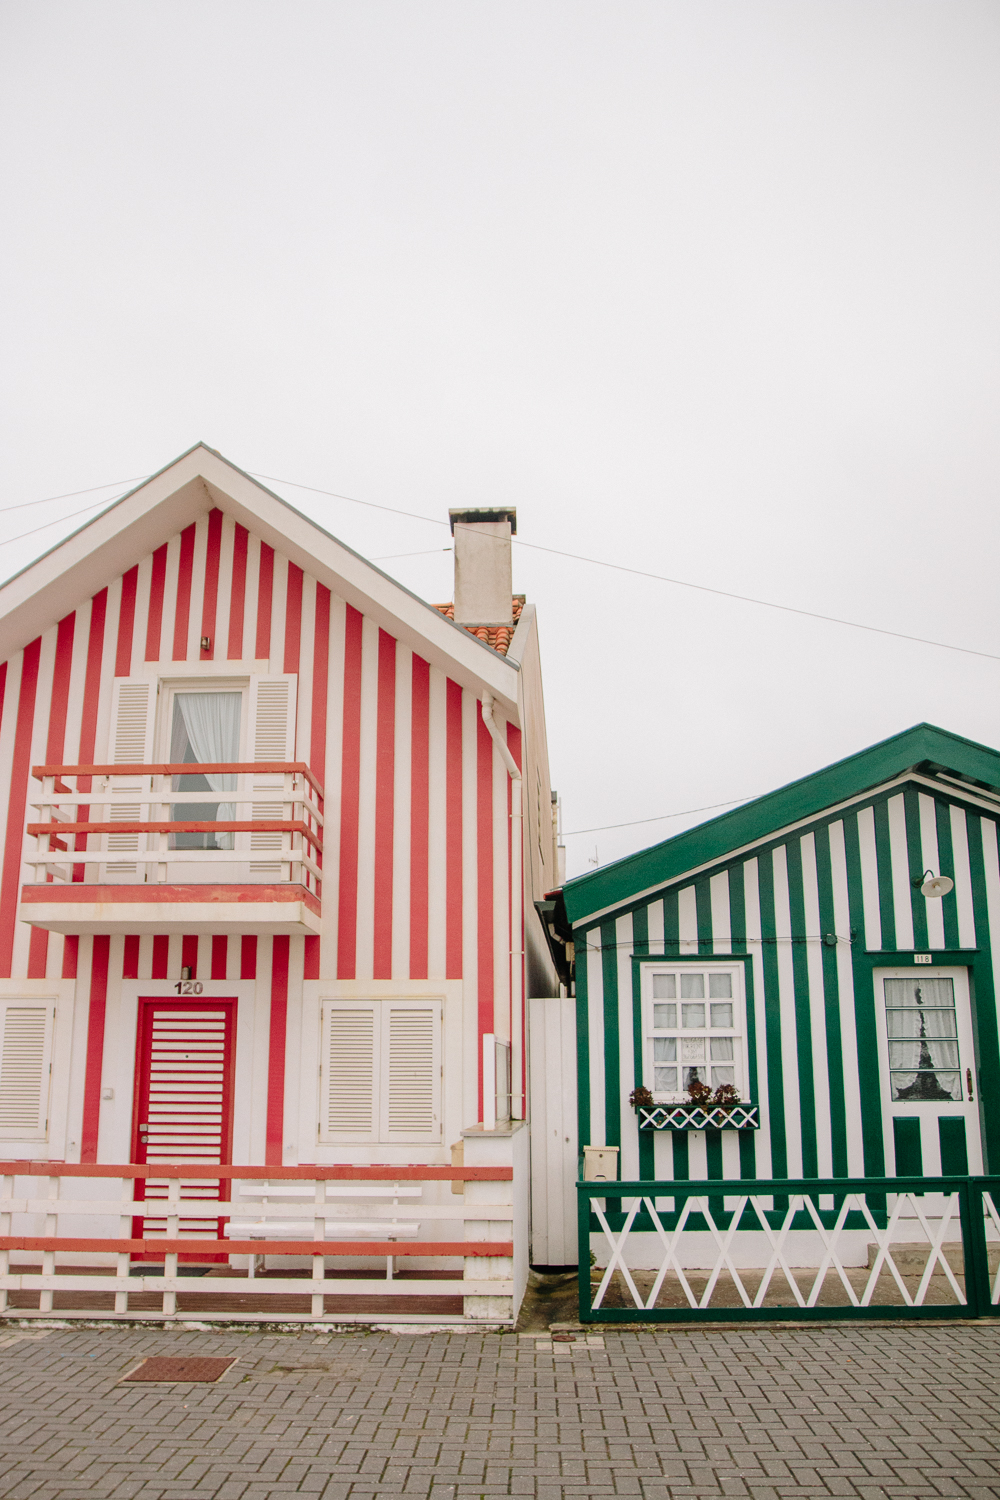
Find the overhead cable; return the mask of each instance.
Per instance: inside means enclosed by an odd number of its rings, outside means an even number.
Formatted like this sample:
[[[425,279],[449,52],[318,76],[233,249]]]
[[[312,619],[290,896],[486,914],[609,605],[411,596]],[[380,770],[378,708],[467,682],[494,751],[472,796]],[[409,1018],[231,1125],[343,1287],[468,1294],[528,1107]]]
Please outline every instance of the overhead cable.
[[[754,797],[744,797],[723,802],[652,817],[609,825],[603,825],[582,830],[560,831],[560,837],[567,837],[634,826],[677,818],[755,800]]]
[[[754,605],[867,632],[1000,662],[1000,654],[917,636],[907,633],[721,589],[608,561],[528,542],[513,536],[510,541],[516,546],[542,552],[575,561]],[[254,474],[272,483],[281,484],[437,525],[449,525],[441,519],[401,510],[376,503],[270,476]]]

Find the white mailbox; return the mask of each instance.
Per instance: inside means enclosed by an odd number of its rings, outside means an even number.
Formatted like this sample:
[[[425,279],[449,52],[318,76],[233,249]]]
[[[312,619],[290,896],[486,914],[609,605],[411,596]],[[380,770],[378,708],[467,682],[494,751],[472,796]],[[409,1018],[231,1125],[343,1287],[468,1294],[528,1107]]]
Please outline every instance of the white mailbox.
[[[619,1147],[584,1145],[584,1181],[616,1181],[618,1177],[618,1164],[617,1160]]]

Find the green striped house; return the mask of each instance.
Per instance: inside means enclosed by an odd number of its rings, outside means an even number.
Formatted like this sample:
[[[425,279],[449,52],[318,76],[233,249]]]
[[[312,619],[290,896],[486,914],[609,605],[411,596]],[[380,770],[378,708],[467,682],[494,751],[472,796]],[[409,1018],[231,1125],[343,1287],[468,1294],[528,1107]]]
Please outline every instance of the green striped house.
[[[1000,1171],[1000,1068],[996,966],[1000,958],[1000,753],[934,727],[923,724],[663,843],[567,883],[563,895],[575,953],[580,1145],[617,1147],[620,1178],[674,1180],[872,1176]],[[697,1115],[677,1107],[693,1077],[713,1092],[730,1084],[741,1096],[742,1108]],[[637,1084],[650,1089],[655,1105],[638,1112],[628,1101]],[[953,883],[944,896],[921,889],[928,871]]]

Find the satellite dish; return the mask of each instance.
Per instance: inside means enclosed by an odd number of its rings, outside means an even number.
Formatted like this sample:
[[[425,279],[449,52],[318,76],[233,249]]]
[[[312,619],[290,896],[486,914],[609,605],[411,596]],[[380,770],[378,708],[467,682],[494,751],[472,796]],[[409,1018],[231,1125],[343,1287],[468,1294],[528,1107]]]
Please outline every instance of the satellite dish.
[[[921,893],[925,898],[940,898],[946,895],[954,889],[954,882],[951,878],[941,875],[932,875],[928,873],[920,887]]]

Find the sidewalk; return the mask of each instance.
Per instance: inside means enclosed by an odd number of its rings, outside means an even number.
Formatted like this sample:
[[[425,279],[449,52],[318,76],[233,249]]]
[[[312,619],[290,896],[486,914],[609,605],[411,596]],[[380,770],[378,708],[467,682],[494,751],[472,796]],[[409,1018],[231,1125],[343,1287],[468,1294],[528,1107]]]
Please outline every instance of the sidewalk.
[[[241,1500],[290,1495],[356,1500],[385,1495],[465,1500],[511,1495],[553,1500],[579,1496],[693,1497],[1000,1496],[1000,1325],[897,1326],[617,1332],[605,1327],[582,1332],[570,1343],[550,1335],[335,1333],[248,1334],[193,1330],[0,1328],[0,1496],[18,1500]],[[238,1356],[217,1385],[118,1385],[142,1358],[151,1355]]]

